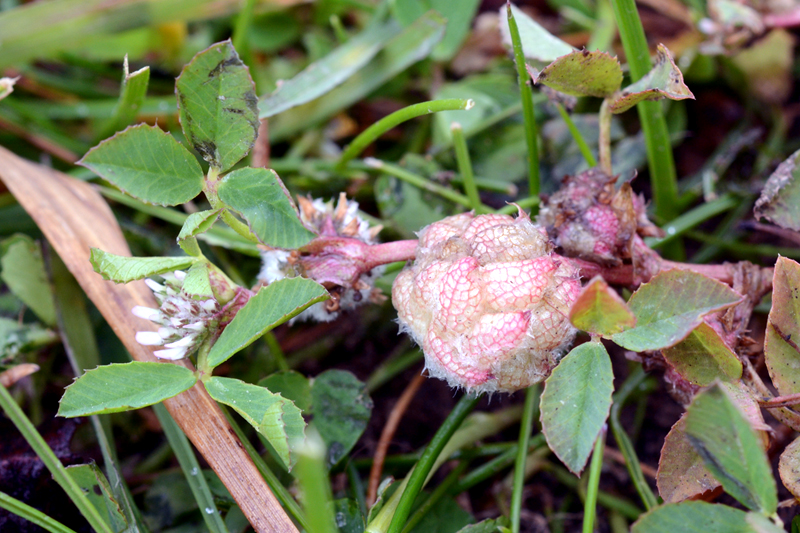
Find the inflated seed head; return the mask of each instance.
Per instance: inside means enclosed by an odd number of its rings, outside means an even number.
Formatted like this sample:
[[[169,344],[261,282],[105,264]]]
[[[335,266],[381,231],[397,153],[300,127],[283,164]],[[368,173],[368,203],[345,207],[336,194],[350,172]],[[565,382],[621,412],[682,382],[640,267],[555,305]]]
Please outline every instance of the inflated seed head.
[[[514,392],[546,378],[573,339],[575,331],[566,317],[581,288],[576,269],[565,259],[552,253],[546,233],[523,213],[515,219],[506,215],[475,215],[467,213],[444,219],[420,231],[415,263],[402,271],[394,282],[392,294],[402,330],[408,332],[423,349],[429,374],[447,381],[451,385],[477,392]]]

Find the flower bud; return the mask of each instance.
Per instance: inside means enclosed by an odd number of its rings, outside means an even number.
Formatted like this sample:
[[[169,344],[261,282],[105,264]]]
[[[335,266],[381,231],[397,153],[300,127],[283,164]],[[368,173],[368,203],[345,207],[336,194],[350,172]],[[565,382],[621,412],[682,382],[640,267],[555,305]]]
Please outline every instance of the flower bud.
[[[551,253],[551,247],[544,229],[531,223],[527,215],[521,212],[517,218],[494,214],[475,216],[469,213],[449,217],[420,231],[415,263],[401,271],[394,282],[392,296],[402,330],[408,332],[424,350],[427,372],[455,386],[476,392],[512,392],[541,381],[547,377],[573,339],[575,331],[568,319],[569,310],[581,290],[577,269],[562,257]]]
[[[616,179],[607,175],[598,169],[590,169],[575,176],[566,178],[561,188],[542,204],[537,221],[546,228],[554,243],[569,257],[577,257],[615,267],[632,257],[631,243],[636,234],[656,236],[661,231],[646,218],[644,199],[633,193],[629,183],[624,183],[618,190],[615,186]]]
[[[365,303],[385,301],[385,297],[374,286],[375,280],[384,272],[384,266],[366,265],[365,259],[369,254],[369,248],[376,243],[376,237],[382,226],[370,227],[369,223],[358,216],[358,202],[348,201],[343,192],[334,208],[333,201],[325,202],[298,197],[301,219],[305,225],[320,236],[299,250],[289,251],[270,249],[262,251],[262,269],[257,278],[266,284],[282,279],[300,276],[312,279],[325,286],[331,297],[328,301],[314,304],[293,320],[313,319],[324,322],[336,319],[341,310],[349,310]]]

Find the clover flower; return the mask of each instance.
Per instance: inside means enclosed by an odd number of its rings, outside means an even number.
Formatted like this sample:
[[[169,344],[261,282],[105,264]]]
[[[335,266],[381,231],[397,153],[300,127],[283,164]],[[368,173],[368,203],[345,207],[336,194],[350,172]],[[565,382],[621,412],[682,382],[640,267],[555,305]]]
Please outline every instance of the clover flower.
[[[420,231],[415,263],[401,271],[393,285],[392,298],[403,331],[407,331],[423,349],[428,372],[454,386],[477,392],[514,392],[546,378],[574,338],[575,331],[567,316],[581,289],[577,270],[568,260],[553,253],[544,229],[532,223],[521,210],[517,218],[494,214],[475,216],[471,213],[448,217]]]
[[[142,331],[135,334],[136,341],[145,346],[163,346],[164,348],[153,352],[155,356],[162,359],[176,360],[186,358],[194,352],[210,334],[218,332],[220,322],[219,318],[222,307],[215,298],[205,299],[195,299],[181,290],[186,274],[182,270],[161,276],[165,282],[161,284],[151,279],[146,279],[145,282],[152,291],[159,305],[158,310],[142,306],[136,306],[131,310],[135,316],[151,321],[160,326],[157,331]]]
[[[292,320],[311,319],[324,322],[331,321],[338,317],[341,311],[352,309],[370,301],[379,302],[384,299],[379,290],[374,287],[375,280],[384,272],[384,266],[365,265],[364,258],[369,255],[368,248],[377,243],[376,237],[382,226],[371,226],[358,215],[358,202],[347,200],[343,192],[334,206],[333,200],[324,203],[321,199],[298,198],[302,223],[320,236],[300,250],[290,251],[271,249],[261,251],[262,265],[258,278],[262,283],[268,284],[281,279],[302,276],[312,279],[324,285],[331,297],[328,301],[315,304]]]
[[[661,231],[647,219],[644,198],[633,193],[628,182],[616,188],[616,178],[608,175],[598,169],[594,168],[565,179],[560,189],[541,204],[537,222],[547,228],[549,235],[561,253],[569,257],[576,257],[615,267],[632,258],[632,244],[637,241],[637,236],[661,236]]]

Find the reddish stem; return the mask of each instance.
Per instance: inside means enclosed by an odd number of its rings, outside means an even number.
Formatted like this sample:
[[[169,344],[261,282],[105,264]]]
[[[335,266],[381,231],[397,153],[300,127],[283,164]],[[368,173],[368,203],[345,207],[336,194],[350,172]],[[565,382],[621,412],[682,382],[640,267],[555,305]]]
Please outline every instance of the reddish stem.
[[[608,283],[622,285],[632,285],[637,282],[632,265],[624,265],[608,267],[578,258],[568,258],[571,262],[581,270],[582,277],[589,278],[600,276]],[[710,278],[729,284],[733,282],[735,269],[733,264],[698,264],[684,263],[665,260],[660,260],[659,271],[664,271],[674,269],[696,272]],[[648,281],[647,278],[641,281]]]
[[[780,396],[766,400],[759,400],[759,403],[762,407],[766,408],[789,407],[800,404],[800,394],[796,393],[791,395]]]
[[[402,240],[370,246],[369,246],[364,258],[364,266],[368,269],[381,265],[399,261],[406,261],[414,259],[418,240]]]

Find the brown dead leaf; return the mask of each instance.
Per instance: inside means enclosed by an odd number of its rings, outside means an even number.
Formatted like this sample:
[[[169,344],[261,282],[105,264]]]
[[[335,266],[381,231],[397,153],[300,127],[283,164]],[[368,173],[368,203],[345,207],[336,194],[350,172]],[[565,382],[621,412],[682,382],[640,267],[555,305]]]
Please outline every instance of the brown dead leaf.
[[[136,361],[157,361],[150,349],[136,343],[134,338],[135,332],[153,328],[153,324],[132,316],[131,309],[137,305],[157,307],[153,295],[142,281],[118,286],[95,273],[89,261],[90,248],[97,247],[114,254],[130,256],[130,251],[114,216],[106,202],[90,185],[48,168],[29,162],[0,147],[0,178],[37,224],[88,296],[97,307]],[[283,510],[235,436],[218,406],[208,395],[199,381],[194,387],[164,403],[174,418],[230,491],[257,532],[283,533],[298,531]],[[186,361],[181,361],[187,368],[192,366]]]
[[[666,437],[661,453],[657,477],[657,485],[659,493],[666,503],[673,503],[697,496],[718,487],[719,483],[705,466],[701,458],[693,448],[686,434],[685,412],[680,420],[674,425]]]
[[[0,385],[7,388],[9,387],[21,379],[39,370],[39,366],[34,364],[24,363],[12,367],[1,373],[0,374]]]

